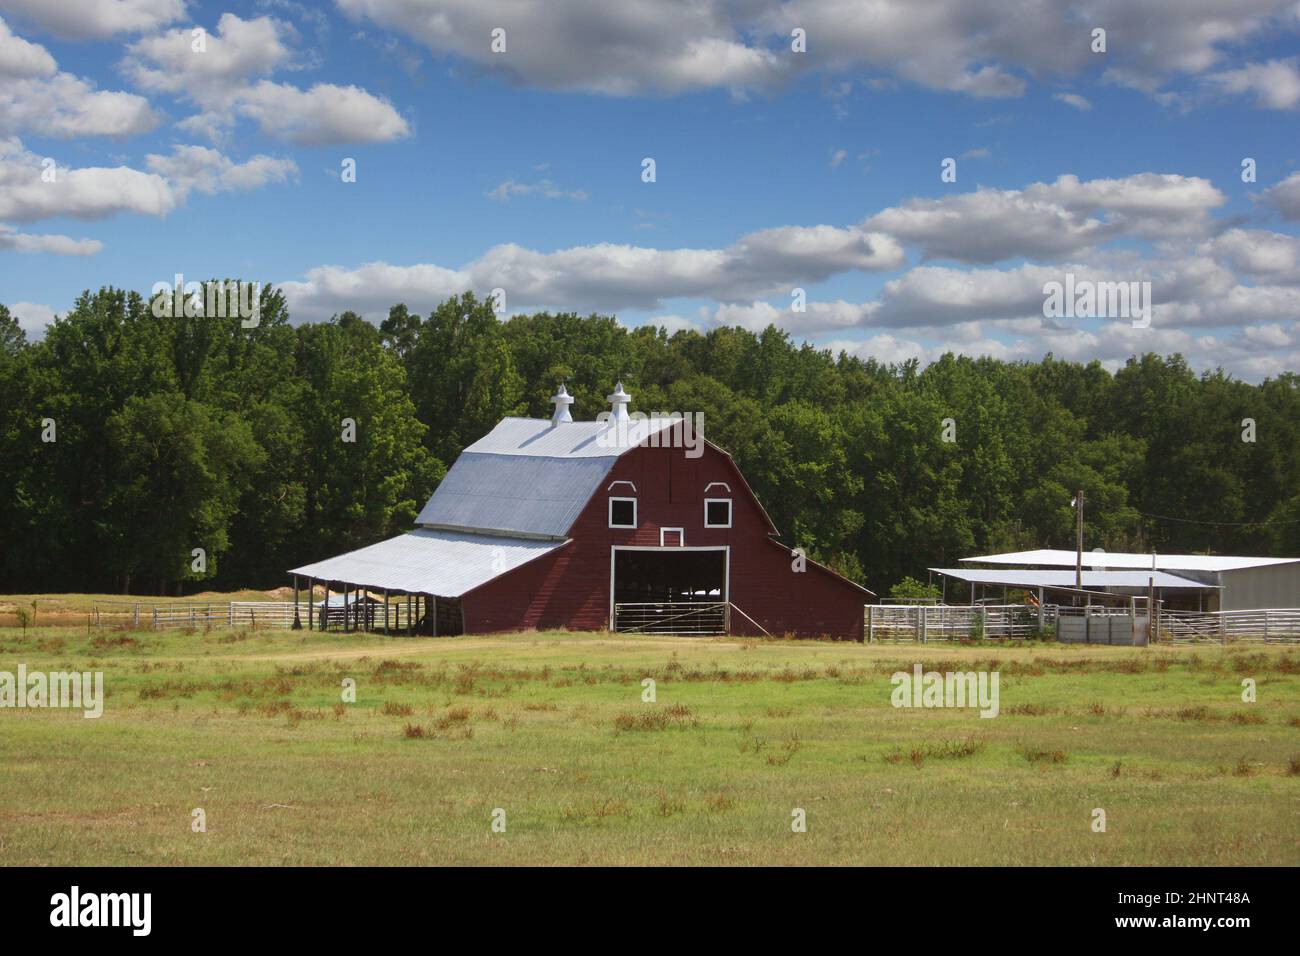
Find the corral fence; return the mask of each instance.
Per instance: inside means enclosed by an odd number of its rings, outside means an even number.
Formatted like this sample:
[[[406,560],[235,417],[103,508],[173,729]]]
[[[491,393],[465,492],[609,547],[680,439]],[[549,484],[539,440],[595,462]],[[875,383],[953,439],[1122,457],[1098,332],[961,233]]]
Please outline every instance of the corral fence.
[[[94,601],[91,613],[91,625],[98,628],[128,628],[140,630],[206,630],[231,627],[254,629],[291,629],[294,619],[294,602],[177,602],[159,603],[124,601]],[[318,601],[312,617],[317,630],[321,627],[321,613],[327,612],[327,630],[343,630],[347,627],[379,630],[384,626],[383,605],[345,610],[341,605],[323,609]],[[403,632],[412,624],[405,602],[391,602],[388,609],[388,627],[390,631]],[[308,604],[302,601],[298,608],[299,620],[305,629],[308,625],[309,617]]]
[[[1040,608],[1024,604],[960,606],[917,604],[866,605],[865,635],[868,642],[907,641],[922,643],[979,639],[1027,639],[1035,636],[1044,628],[1055,622],[1056,607],[1050,604]]]
[[[1239,642],[1286,643],[1300,643],[1300,608],[1272,608],[1206,612],[1165,610],[1157,614],[1157,633],[1159,641],[1178,642],[1213,642],[1223,644]]]

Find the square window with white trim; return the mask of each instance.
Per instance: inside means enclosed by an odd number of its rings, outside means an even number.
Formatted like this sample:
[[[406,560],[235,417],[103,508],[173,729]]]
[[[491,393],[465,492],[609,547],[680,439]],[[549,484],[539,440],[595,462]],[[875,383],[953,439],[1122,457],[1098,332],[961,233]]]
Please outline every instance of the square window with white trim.
[[[612,497],[609,499],[608,528],[637,528],[637,498]]]
[[[709,528],[730,528],[732,524],[732,499],[705,498],[705,516],[704,527]]]

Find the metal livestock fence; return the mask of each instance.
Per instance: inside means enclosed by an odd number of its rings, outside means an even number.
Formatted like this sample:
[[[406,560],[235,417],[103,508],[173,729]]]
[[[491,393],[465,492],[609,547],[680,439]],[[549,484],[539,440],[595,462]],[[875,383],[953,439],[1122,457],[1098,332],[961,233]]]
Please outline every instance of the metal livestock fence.
[[[898,641],[930,642],[987,639],[1026,639],[1034,636],[1055,621],[1055,606],[1049,605],[1040,608],[1024,604],[963,606],[912,604],[866,605],[865,633],[867,642]]]
[[[1285,643],[1300,643],[1300,608],[1270,608],[1206,612],[1166,610],[1157,614],[1157,631],[1159,640],[1173,642],[1213,642],[1224,644],[1240,642]]]

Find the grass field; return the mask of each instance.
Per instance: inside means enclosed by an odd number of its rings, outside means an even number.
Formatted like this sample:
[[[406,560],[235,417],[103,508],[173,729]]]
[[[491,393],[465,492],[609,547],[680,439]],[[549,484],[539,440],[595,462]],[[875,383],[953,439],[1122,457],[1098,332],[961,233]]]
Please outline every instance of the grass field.
[[[0,862],[7,864],[1066,864],[1300,864],[1300,649],[866,646],[828,643],[620,637],[555,633],[486,638],[401,639],[280,632],[143,633],[43,627],[0,629],[0,670],[103,670],[108,703],[98,721],[68,710],[0,709]],[[892,708],[890,674],[920,661],[935,670],[996,670],[1000,675],[1000,717],[981,720],[973,710]],[[1241,681],[1256,680],[1258,702],[1242,702]],[[356,703],[341,702],[343,678],[356,680]],[[657,702],[641,701],[645,677],[656,680]],[[793,809],[806,812],[807,831],[791,832]],[[1092,832],[1094,807],[1106,812],[1106,833]],[[196,807],[206,814],[206,833],[191,832]],[[497,808],[505,811],[505,833],[490,829]]]

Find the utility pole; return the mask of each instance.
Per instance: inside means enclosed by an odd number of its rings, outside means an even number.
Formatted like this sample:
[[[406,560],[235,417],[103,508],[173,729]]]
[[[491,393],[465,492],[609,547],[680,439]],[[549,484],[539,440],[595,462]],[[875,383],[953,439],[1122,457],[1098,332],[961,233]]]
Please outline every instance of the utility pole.
[[[1082,569],[1084,493],[1081,488],[1076,494],[1075,502],[1076,508],[1076,579],[1075,588],[1082,591]]]

